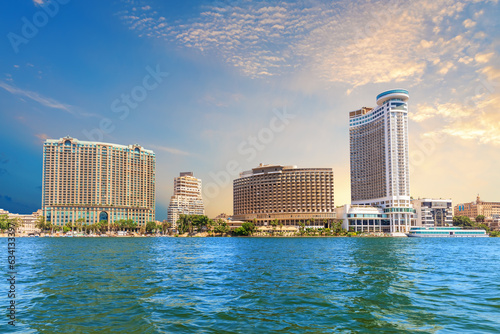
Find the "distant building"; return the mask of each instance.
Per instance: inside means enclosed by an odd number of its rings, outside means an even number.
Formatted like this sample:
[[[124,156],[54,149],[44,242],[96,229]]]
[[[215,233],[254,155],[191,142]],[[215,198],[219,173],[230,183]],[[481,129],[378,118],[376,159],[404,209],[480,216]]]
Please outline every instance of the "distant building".
[[[434,199],[426,198],[424,199],[416,199],[412,200],[412,204],[416,211],[416,226],[427,226],[442,227],[451,226],[453,223],[453,218],[452,199]]]
[[[307,227],[318,228],[331,223],[335,217],[334,194],[334,175],[331,168],[299,168],[295,166],[267,165],[260,164],[260,166],[241,173],[239,178],[233,181],[233,219],[241,221],[256,221],[256,226],[267,226],[275,219],[285,226],[299,226],[300,222],[304,223]]]
[[[479,195],[478,195],[475,202],[463,203],[457,204],[454,208],[454,216],[466,216],[474,220],[479,215],[483,215],[487,218],[492,218],[495,216],[500,216],[500,202],[486,202],[481,200]]]
[[[376,207],[363,205],[353,205],[347,204],[336,208],[336,217],[342,221],[342,228],[349,231],[358,232],[388,232],[390,221],[387,213],[384,213],[384,209]]]
[[[93,224],[103,220],[109,223],[122,219],[131,219],[140,226],[150,221],[155,221],[155,153],[136,144],[127,146],[107,143],[83,141],[68,136],[60,139],[47,139],[44,144],[43,151],[42,210],[46,221],[59,226],[74,222],[79,219],[84,219],[83,224]]]
[[[223,219],[227,220],[232,218],[228,215],[224,213],[222,213],[220,214],[214,218],[215,221],[219,219]]]
[[[40,229],[36,228],[36,225],[40,216],[42,215],[42,210],[40,209],[35,212],[31,214],[17,214],[11,213],[5,210],[0,209],[0,215],[6,214],[9,219],[19,219],[20,223],[18,227],[16,232],[20,234],[36,234],[40,232]]]
[[[181,214],[190,215],[204,215],[205,213],[202,195],[202,181],[194,176],[192,172],[181,172],[179,177],[174,178],[174,192],[168,208],[168,220],[172,225],[173,228],[177,228],[177,222]]]
[[[390,222],[388,226],[382,226],[384,232],[399,233],[408,232],[414,215],[414,211],[410,202],[409,158],[408,135],[408,104],[409,94],[407,90],[401,89],[394,89],[379,94],[376,99],[377,108],[363,108],[349,113],[350,155],[351,189],[351,204],[382,208],[387,215]]]

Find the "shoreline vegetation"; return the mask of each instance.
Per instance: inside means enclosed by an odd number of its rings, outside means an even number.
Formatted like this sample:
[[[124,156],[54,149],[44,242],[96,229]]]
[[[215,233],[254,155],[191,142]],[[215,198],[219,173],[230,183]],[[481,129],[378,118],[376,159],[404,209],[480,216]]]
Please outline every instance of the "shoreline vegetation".
[[[342,222],[338,220],[329,221],[323,220],[324,227],[313,228],[309,227],[314,220],[299,223],[298,227],[285,226],[276,219],[269,222],[269,225],[257,226],[256,218],[251,222],[243,222],[240,227],[230,226],[226,220],[221,219],[213,220],[204,215],[187,215],[181,214],[176,224],[178,229],[174,229],[170,222],[164,221],[160,223],[148,222],[141,226],[132,220],[118,220],[114,222],[101,221],[95,224],[85,224],[85,220],[81,218],[72,223],[67,223],[63,226],[55,225],[45,221],[44,216],[38,219],[36,226],[40,231],[39,233],[16,233],[16,237],[254,237],[258,238],[279,237],[393,237],[390,233],[378,232],[361,232],[347,231],[342,228]],[[488,227],[480,222],[472,222],[468,217],[456,216],[453,219],[454,226],[460,226],[464,228],[484,228],[491,237],[500,237],[500,231],[489,231]],[[12,226],[16,229],[20,227],[20,221],[16,218],[10,219],[5,215],[0,215],[0,237],[7,237],[5,230]]]

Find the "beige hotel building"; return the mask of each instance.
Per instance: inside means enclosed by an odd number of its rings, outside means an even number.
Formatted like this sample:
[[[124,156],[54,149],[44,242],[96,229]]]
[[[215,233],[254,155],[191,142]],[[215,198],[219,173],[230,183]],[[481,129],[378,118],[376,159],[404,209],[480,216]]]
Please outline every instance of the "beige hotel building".
[[[296,166],[262,165],[240,174],[240,178],[233,181],[233,219],[243,221],[257,221],[257,226],[268,226],[272,220],[276,219],[285,226],[299,226],[300,222],[306,223],[306,227],[320,228],[325,226],[324,219],[329,225],[335,217],[334,194],[334,175],[331,168],[297,168]]]
[[[98,142],[82,141],[69,137],[45,140],[43,151],[42,210],[46,221],[59,226],[83,218],[86,224],[93,224],[103,220],[110,222],[122,219],[131,219],[140,226],[150,221],[155,221],[155,152],[147,150],[137,144],[128,146]]]

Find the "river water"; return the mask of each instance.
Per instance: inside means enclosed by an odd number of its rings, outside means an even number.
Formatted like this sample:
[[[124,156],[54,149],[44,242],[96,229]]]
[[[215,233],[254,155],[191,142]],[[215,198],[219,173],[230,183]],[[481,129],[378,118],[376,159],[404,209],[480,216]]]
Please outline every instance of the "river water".
[[[17,322],[15,327],[9,326],[5,317],[0,326],[3,333],[318,333],[500,333],[500,238],[193,238],[17,238],[16,312]],[[0,305],[5,310],[10,300],[7,296],[8,285],[5,279],[1,285]],[[7,238],[0,241],[5,271],[7,267]]]

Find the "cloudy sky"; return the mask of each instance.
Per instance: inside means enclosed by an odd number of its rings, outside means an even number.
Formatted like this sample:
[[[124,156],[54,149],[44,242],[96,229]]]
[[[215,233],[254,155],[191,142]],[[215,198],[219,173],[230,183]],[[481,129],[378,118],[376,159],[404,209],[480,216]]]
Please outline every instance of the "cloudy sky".
[[[165,219],[175,176],[182,171],[192,171],[203,180],[207,212],[211,217],[223,212],[232,213],[232,181],[240,172],[264,163],[333,168],[335,173],[335,200],[337,205],[349,203],[349,165],[348,112],[364,106],[373,107],[377,93],[394,88],[407,88],[410,93],[410,128],[411,192],[414,197],[448,197],[455,203],[474,200],[478,192],[484,200],[500,200],[500,71],[499,6],[497,1],[455,1],[449,0],[385,1],[169,1],[135,0],[123,1],[20,0],[3,2],[0,12],[1,41],[0,46],[0,207],[12,212],[29,213],[41,206],[42,143],[47,138],[58,138],[68,135],[83,140],[97,140],[128,145],[138,143],[157,152],[157,219]]]

